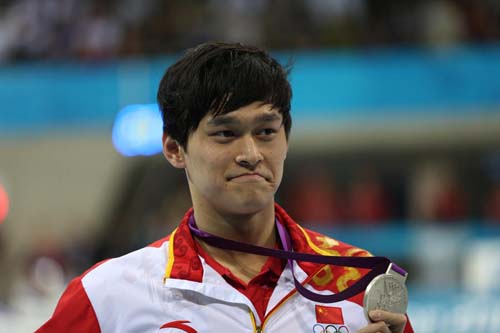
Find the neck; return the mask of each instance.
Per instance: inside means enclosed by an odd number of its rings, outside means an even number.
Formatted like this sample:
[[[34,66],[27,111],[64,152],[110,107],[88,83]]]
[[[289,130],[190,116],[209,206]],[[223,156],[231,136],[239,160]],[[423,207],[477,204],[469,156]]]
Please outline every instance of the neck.
[[[271,248],[275,246],[276,241],[275,220],[274,204],[254,214],[244,214],[222,213],[213,209],[207,209],[201,205],[197,205],[193,202],[194,210],[194,216],[199,229],[224,238],[245,243],[249,243],[254,245]],[[201,245],[209,255],[220,263],[228,268],[237,276],[245,282],[247,282],[252,278],[259,273],[262,266],[268,257],[235,251],[229,251],[217,248],[200,241]]]
[[[270,205],[265,209],[255,213],[245,214],[240,214],[220,212],[214,209],[207,209],[201,205],[194,204],[194,216],[198,227],[202,230],[221,237],[241,242],[248,243],[255,245],[269,247],[273,247],[276,239],[275,226],[275,219],[274,204]]]

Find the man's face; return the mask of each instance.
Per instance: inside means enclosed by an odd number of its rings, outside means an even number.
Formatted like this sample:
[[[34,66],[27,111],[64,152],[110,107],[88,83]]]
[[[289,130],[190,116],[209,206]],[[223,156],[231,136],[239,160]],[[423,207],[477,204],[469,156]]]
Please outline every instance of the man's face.
[[[282,178],[283,168],[288,146],[282,121],[282,115],[269,105],[263,105],[259,102],[255,102],[232,112],[214,117],[210,114],[206,115],[201,121],[198,128],[189,136],[186,151],[181,150],[184,160],[185,168],[194,205],[207,205],[220,212],[232,214],[251,214],[259,211],[274,204],[274,195],[278,188]]]

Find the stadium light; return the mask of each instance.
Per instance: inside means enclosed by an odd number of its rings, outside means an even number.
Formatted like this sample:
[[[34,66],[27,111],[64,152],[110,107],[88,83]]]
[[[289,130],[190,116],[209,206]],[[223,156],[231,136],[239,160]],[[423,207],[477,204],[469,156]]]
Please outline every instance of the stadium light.
[[[162,151],[162,145],[161,141],[162,133],[162,121],[159,109],[157,104],[138,104],[124,107],[117,115],[113,126],[112,135],[113,144],[116,150],[121,154],[125,156],[148,156],[156,154]]]

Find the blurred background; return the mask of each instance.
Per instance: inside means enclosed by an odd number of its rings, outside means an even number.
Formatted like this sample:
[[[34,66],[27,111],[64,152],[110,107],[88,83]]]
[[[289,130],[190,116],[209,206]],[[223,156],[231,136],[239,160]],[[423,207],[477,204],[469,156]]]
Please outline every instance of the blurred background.
[[[294,92],[292,107],[293,124],[285,177],[276,199],[301,223],[382,256],[388,256],[408,270],[410,295],[409,314],[416,332],[500,332],[500,99],[500,1],[414,0],[192,0],[184,1],[136,0],[108,1],[86,0],[0,0],[0,331],[31,332],[49,317],[66,283],[100,260],[130,252],[170,233],[190,205],[184,174],[170,167],[161,154],[161,123],[154,96],[165,69],[187,49],[207,40],[238,41],[265,47],[285,65],[291,58],[295,66],[290,76]]]

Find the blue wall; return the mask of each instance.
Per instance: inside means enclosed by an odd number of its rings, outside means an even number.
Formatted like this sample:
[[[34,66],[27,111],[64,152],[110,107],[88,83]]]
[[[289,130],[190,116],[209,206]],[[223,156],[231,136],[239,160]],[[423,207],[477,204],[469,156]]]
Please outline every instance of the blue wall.
[[[427,117],[442,117],[460,113],[478,117],[484,112],[495,112],[500,109],[500,46],[462,48],[439,52],[410,49],[378,50],[351,52],[343,51],[306,52],[291,54],[275,54],[284,64],[291,55],[294,59],[294,67],[291,76],[294,91],[293,110],[295,119],[307,117],[337,119],[378,118],[387,115],[395,117],[411,114]],[[173,62],[176,56],[160,58],[122,61],[114,63],[45,63],[16,65],[0,67],[0,135],[18,133],[24,131],[41,131],[62,128],[111,128],[115,115],[123,107],[129,104],[154,102],[158,83],[167,66]]]

